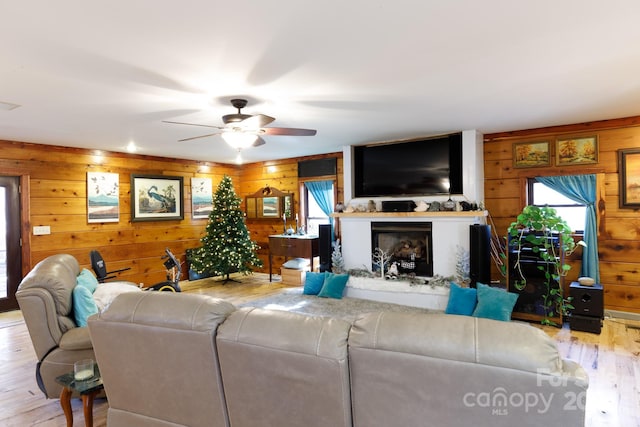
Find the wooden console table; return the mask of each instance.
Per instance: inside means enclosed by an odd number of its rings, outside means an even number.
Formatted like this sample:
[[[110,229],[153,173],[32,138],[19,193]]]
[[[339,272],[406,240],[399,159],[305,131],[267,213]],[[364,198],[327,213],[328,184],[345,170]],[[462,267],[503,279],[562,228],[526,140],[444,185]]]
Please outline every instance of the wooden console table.
[[[319,256],[319,237],[315,235],[269,235],[269,280],[272,281],[272,259],[273,255],[284,256],[285,260],[290,257],[309,258],[311,265],[311,272],[314,269],[313,262],[314,257]]]

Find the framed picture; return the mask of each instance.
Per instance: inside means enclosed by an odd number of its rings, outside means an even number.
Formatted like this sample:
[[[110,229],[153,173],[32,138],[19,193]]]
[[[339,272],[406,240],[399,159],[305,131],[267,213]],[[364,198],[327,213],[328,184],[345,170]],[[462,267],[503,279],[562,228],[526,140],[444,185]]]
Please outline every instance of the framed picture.
[[[636,209],[640,208],[640,149],[624,149],[618,151],[619,173],[619,206],[622,208],[631,208]]]
[[[213,209],[213,203],[212,182],[211,178],[191,178],[191,188],[192,210],[192,218],[197,219],[208,218]]]
[[[515,168],[536,167],[550,166],[550,143],[547,141],[539,141],[535,142],[524,142],[514,143],[513,148],[513,165]]]
[[[577,137],[558,139],[556,142],[556,166],[572,165],[593,164],[598,162],[598,141],[597,136],[580,136],[582,137]]]
[[[87,223],[119,222],[119,175],[116,173],[92,172],[87,172]]]
[[[262,197],[262,217],[267,218],[276,218],[280,217],[280,201],[279,197]]]
[[[140,175],[131,174],[131,221],[140,221],[180,220],[184,217],[183,194],[183,177]]]

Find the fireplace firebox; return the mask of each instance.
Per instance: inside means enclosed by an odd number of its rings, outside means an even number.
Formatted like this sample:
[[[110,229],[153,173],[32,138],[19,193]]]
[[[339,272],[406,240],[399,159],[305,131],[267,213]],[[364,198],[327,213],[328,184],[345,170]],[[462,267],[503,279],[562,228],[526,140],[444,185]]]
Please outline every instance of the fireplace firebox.
[[[386,254],[388,262],[385,271],[389,270],[394,264],[399,274],[404,274],[428,277],[433,277],[433,257],[432,222],[371,222],[371,250],[373,254],[377,248]],[[381,267],[372,261],[372,271],[379,271]]]

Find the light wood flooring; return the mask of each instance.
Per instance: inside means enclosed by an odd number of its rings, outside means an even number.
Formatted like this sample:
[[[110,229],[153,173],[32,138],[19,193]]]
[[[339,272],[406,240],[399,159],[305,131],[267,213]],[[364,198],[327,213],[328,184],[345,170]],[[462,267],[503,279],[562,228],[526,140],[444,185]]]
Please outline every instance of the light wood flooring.
[[[556,340],[563,356],[579,362],[589,374],[590,380],[586,411],[586,427],[616,426],[623,427],[640,426],[640,322],[628,320],[607,318],[604,322],[602,333],[598,335],[584,332],[571,331],[566,325],[563,329],[539,326]],[[0,426],[24,427],[29,426],[64,427],[66,422],[57,399],[46,399],[37,387],[34,376],[36,359],[26,327],[19,311],[0,313]],[[225,284],[208,279],[181,283],[184,292],[203,293],[223,298],[235,304],[239,304],[278,293],[287,287],[276,281],[270,283],[266,274],[255,274],[250,276],[238,276],[239,282],[229,282]],[[99,398],[94,405],[94,427],[106,426],[107,401]],[[81,400],[72,398],[75,426],[84,425]]]

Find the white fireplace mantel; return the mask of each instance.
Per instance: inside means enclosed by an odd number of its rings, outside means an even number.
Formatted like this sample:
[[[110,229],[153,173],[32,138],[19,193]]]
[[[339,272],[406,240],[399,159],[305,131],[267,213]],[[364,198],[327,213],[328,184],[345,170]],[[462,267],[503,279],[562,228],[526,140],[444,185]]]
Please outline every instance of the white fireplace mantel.
[[[474,224],[486,224],[487,211],[466,211],[462,212],[376,212],[345,213],[333,214],[340,220],[342,254],[346,269],[366,268],[371,271],[372,265],[371,243],[372,239],[371,223],[381,220],[387,222],[432,222],[433,259],[434,275],[446,276],[453,276],[456,272],[456,255],[459,246],[469,252],[470,242],[470,226]]]

